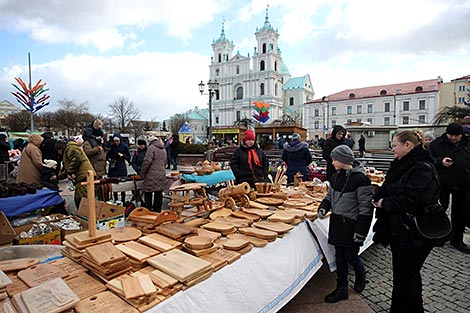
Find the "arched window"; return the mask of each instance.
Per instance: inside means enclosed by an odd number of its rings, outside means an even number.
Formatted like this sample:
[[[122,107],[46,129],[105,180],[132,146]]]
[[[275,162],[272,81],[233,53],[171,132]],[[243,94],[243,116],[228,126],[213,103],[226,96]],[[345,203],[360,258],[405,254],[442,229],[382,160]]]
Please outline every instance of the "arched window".
[[[380,93],[380,95],[386,95],[387,93],[387,91],[385,90],[381,90]]]
[[[415,92],[418,92],[423,91],[423,87],[422,86],[418,86],[415,88]]]
[[[275,61],[274,64],[274,70],[277,71],[277,61]]]
[[[278,87],[278,85],[279,84],[275,83],[274,92],[276,97],[278,94],[278,89],[277,91]]]
[[[349,96],[350,100],[351,99],[355,98],[355,94],[354,93],[350,93]]]
[[[236,74],[240,74],[240,67],[238,64],[236,67]]]
[[[264,87],[264,83],[261,83],[260,86],[260,95],[264,95],[265,93]]]
[[[263,59],[260,63],[260,71],[264,71],[265,69],[265,63]]]
[[[242,88],[241,86],[237,88],[236,91],[236,97],[237,101],[239,99],[243,99],[243,86]]]
[[[262,52],[263,54],[266,53],[266,44],[265,42],[262,46]]]
[[[222,57],[220,53],[218,55],[218,62],[220,63],[222,59],[221,60]]]

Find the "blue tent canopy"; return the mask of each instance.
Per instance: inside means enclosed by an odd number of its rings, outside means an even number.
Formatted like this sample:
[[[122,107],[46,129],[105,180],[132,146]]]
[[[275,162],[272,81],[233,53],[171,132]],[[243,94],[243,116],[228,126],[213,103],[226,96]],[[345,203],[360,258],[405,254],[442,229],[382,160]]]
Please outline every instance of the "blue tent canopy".
[[[186,123],[179,129],[178,133],[193,133],[193,132],[188,123]]]

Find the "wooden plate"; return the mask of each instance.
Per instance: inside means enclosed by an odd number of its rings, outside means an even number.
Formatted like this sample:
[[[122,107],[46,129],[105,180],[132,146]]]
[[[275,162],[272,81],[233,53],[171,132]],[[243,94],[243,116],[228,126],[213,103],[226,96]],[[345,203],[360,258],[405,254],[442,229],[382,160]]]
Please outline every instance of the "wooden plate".
[[[111,238],[116,242],[123,242],[127,241],[136,240],[142,235],[142,233],[139,229],[132,227],[117,227],[109,230],[108,232],[111,233]]]
[[[237,251],[245,247],[250,243],[248,240],[239,238],[230,238],[222,242],[223,247],[228,250],[232,250]]]
[[[271,206],[275,206],[280,205],[284,203],[284,200],[276,198],[268,197],[262,197],[256,199],[256,202],[266,205]]]
[[[296,218],[296,214],[295,213],[291,213],[284,211],[277,210],[274,214],[268,217],[267,219],[272,222],[277,222],[292,223],[295,218]]]
[[[266,218],[275,213],[274,212],[274,211],[269,210],[265,209],[256,209],[252,208],[246,209],[247,208],[242,208],[242,211],[250,214],[254,214],[257,215],[262,218]]]
[[[206,249],[211,247],[213,243],[213,242],[212,238],[204,236],[192,236],[194,237],[189,237],[184,240],[185,245],[189,248],[192,249]]]
[[[261,221],[257,222],[256,222],[252,225],[259,228],[268,230],[273,231],[279,234],[282,234],[287,232],[294,228],[294,226],[281,222],[280,222]]]
[[[232,225],[224,223],[218,222],[213,222],[200,226],[203,228],[211,231],[215,231],[220,233],[224,235],[231,233],[235,231],[235,227]]]
[[[286,207],[291,208],[300,208],[304,206],[307,206],[313,203],[313,200],[307,199],[303,198],[305,199],[293,199],[285,200],[283,205]]]
[[[232,214],[232,210],[227,208],[221,208],[211,213],[209,217],[213,220],[214,220],[218,217],[226,217],[231,215]]]

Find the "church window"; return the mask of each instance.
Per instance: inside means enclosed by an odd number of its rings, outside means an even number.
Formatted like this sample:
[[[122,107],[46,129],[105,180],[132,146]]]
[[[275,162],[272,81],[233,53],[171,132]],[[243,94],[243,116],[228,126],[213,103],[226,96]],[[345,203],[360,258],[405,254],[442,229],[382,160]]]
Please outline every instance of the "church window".
[[[276,97],[278,94],[278,85],[276,82],[274,90],[275,94]]]
[[[266,53],[266,44],[265,42],[262,46],[262,52],[263,54]]]
[[[260,63],[260,71],[264,71],[265,69],[265,62],[263,59]]]
[[[218,55],[218,62],[220,63],[222,59],[221,60],[222,57],[220,53]]]
[[[236,67],[236,74],[240,74],[240,67],[238,64]]]
[[[243,86],[242,88],[241,86],[237,88],[236,91],[236,97],[237,101],[239,99],[243,99]]]
[[[216,76],[219,76],[220,72],[220,70],[218,67],[216,70]]]
[[[265,93],[264,87],[264,83],[261,83],[260,86],[260,95],[264,95]]]
[[[294,97],[290,97],[289,100],[289,105],[292,106],[294,105]]]
[[[275,61],[274,64],[274,70],[277,71],[277,61]]]

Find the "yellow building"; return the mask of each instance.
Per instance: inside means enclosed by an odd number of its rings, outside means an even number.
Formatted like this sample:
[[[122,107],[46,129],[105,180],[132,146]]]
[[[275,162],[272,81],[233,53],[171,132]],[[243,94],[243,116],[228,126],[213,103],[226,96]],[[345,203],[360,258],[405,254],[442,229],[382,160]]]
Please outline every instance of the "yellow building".
[[[448,82],[442,84],[440,90],[440,108],[447,106],[464,105],[464,101],[469,101],[468,93],[465,89],[470,89],[470,87],[467,83],[470,79],[470,74],[462,77],[454,79]]]

